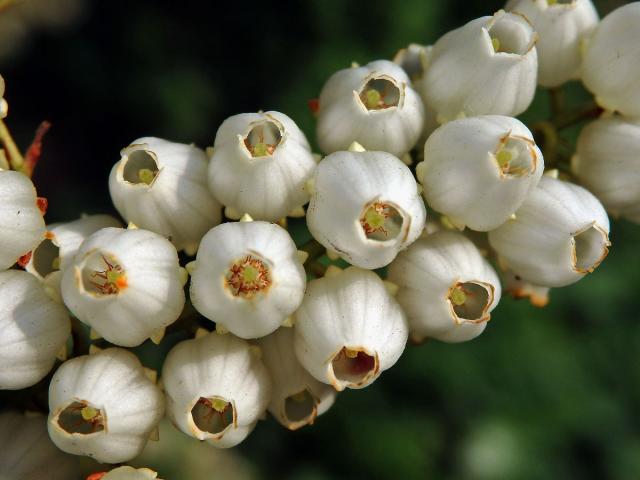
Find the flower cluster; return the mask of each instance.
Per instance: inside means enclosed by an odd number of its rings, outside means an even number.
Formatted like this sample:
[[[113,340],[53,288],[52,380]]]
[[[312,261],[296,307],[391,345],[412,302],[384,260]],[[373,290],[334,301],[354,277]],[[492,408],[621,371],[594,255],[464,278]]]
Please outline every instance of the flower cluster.
[[[49,385],[48,431],[52,441],[63,451],[109,463],[125,463],[139,454],[165,414],[184,434],[225,449],[244,441],[267,411],[290,431],[309,425],[330,408],[341,390],[367,388],[400,358],[410,337],[416,344],[430,338],[452,343],[472,340],[484,331],[504,292],[544,305],[550,288],[570,285],[596,269],[608,254],[610,226],[607,212],[640,223],[640,28],[640,2],[627,4],[600,21],[591,1],[510,0],[505,11],[477,19],[443,36],[432,46],[411,45],[394,58],[340,70],[327,80],[315,105],[318,144],[326,156],[314,155],[304,133],[284,114],[272,111],[234,115],[223,122],[209,150],[151,137],[139,138],[123,149],[108,178],[112,201],[127,227],[108,215],[87,216],[70,222],[44,226],[42,199],[38,199],[27,168],[2,122],[0,186],[0,389],[21,389],[40,382],[61,358]],[[556,118],[529,127],[514,117],[528,109],[538,86],[557,88],[571,79],[581,79],[598,104],[587,112],[593,119],[581,132],[573,159],[563,159],[550,140],[565,124]],[[165,359],[160,381],[126,347],[161,341],[167,331],[188,331],[196,337],[176,342]],[[122,467],[91,479],[155,478],[155,472]],[[305,233],[293,235],[286,218],[298,231],[306,225],[312,238],[304,244]],[[79,335],[102,345],[82,351]],[[67,342],[73,321],[73,342]]]

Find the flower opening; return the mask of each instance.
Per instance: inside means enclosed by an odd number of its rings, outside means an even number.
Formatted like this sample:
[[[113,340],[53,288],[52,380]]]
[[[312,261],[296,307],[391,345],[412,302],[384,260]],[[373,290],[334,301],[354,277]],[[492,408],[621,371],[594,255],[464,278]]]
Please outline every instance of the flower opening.
[[[254,125],[244,139],[244,144],[252,157],[263,157],[272,155],[282,140],[281,127],[272,120],[264,120],[254,124]]]
[[[272,283],[270,271],[266,263],[252,255],[246,255],[246,256],[232,264],[227,273],[226,278],[226,284],[229,288],[234,296],[238,297],[251,298],[260,292],[266,290]]]
[[[106,426],[106,420],[102,411],[85,401],[74,401],[59,413],[57,420],[58,425],[66,432],[72,434],[77,434],[86,435],[105,430]]]
[[[120,264],[118,260],[112,255],[98,251],[95,251],[88,256],[81,270],[81,276],[82,286],[85,291],[97,296],[112,295],[117,294],[127,287],[127,278],[125,269]]]
[[[232,403],[220,397],[200,397],[191,410],[191,415],[194,423],[199,430],[215,435],[223,433],[235,420],[235,411]]]

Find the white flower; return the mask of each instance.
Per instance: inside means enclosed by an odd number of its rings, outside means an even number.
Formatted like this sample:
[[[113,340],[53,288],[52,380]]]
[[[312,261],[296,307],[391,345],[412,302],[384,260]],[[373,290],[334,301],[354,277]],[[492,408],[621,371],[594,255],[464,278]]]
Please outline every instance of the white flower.
[[[379,60],[360,67],[354,67],[338,71],[326,82],[320,94],[317,129],[317,138],[321,149],[326,153],[345,150],[355,141],[359,143],[369,150],[387,151],[401,158],[416,144],[423,127],[424,109],[419,96],[413,89],[409,78],[402,68],[387,60]]]
[[[435,43],[429,59],[429,63],[421,84],[422,93],[428,106],[437,111],[441,123],[463,116],[494,114],[515,116],[527,109],[533,99],[535,91],[538,65],[535,44],[537,37],[527,20],[522,16],[499,11],[492,17],[482,17],[446,34]]]
[[[190,298],[195,308],[206,317],[225,327],[232,333],[243,338],[257,338],[267,335],[277,329],[298,307],[302,301],[306,283],[306,274],[297,254],[296,246],[286,230],[275,224],[258,221],[225,223],[210,230],[202,240],[191,275]]]
[[[222,335],[212,333],[196,339],[184,341],[176,345],[170,352],[165,361],[162,374],[167,400],[167,414],[174,424],[184,433],[200,440],[206,440],[214,446],[224,448],[235,446],[246,438],[267,408],[271,392],[271,384],[267,370],[250,345],[245,341],[237,338],[230,334]]]
[[[586,87],[596,95],[596,100],[603,108],[614,111],[618,111],[625,115],[636,117],[640,117],[640,63],[638,59],[640,52],[640,2],[633,2],[618,8],[602,19],[595,32],[586,44],[582,69],[582,80]]]
[[[54,480],[68,480],[75,477],[78,471],[78,466],[77,458],[62,452],[52,443],[48,435],[46,417],[39,414],[24,414],[13,411],[5,411],[0,414],[0,480],[37,480],[41,479]]]
[[[400,306],[387,290],[383,282],[375,273],[350,267],[337,275],[314,280],[309,283],[304,301],[296,314],[294,346],[296,354],[304,368],[320,381],[332,385],[338,391],[348,388],[363,388],[370,384],[385,370],[394,365],[404,350],[408,334],[407,320]]]
[[[19,258],[32,250],[44,239],[45,225],[42,214],[37,204],[36,192],[32,182],[24,174],[8,170],[0,170],[0,270],[5,270],[17,262]]]
[[[427,106],[420,87],[420,83],[428,66],[433,48],[432,46],[425,46],[417,44],[411,44],[406,48],[399,50],[394,57],[393,61],[403,68],[412,81],[412,86],[420,96],[423,102],[424,108],[424,120],[422,132],[416,146],[421,149],[427,139],[438,126],[437,115],[435,111]]]
[[[506,221],[517,209],[531,190],[536,186],[544,170],[543,156],[534,141],[531,133],[524,124],[515,118],[491,115],[456,120],[439,127],[429,138],[425,144],[424,161],[417,166],[418,177],[424,187],[423,193],[428,205],[439,212],[445,214],[456,224],[465,225],[474,230],[483,231],[492,230]]]
[[[336,152],[323,159],[319,164],[314,176],[314,190],[307,212],[307,224],[314,238],[327,248],[335,252],[348,262],[362,268],[373,269],[383,267],[392,261],[398,253],[418,238],[424,228],[426,212],[416,181],[408,167],[391,154],[384,152]]]
[[[63,451],[77,455],[86,455],[104,463],[114,463],[125,462],[139,455],[146,444],[149,436],[162,418],[164,410],[164,399],[162,393],[146,375],[141,363],[133,353],[121,348],[110,348],[94,354],[77,357],[63,363],[53,376],[49,389],[49,412],[48,428],[51,439]]]
[[[90,215],[71,222],[59,223],[48,225],[44,240],[34,249],[25,269],[41,280],[59,270],[64,270],[72,261],[78,249],[85,238],[102,228],[111,227],[121,227],[121,222],[109,215]]]
[[[163,237],[150,231],[134,229],[104,228],[91,235],[83,242],[70,266],[63,271],[62,290],[64,302],[76,317],[93,328],[109,342],[126,347],[138,345],[159,330],[174,322],[181,313],[185,301],[182,283],[182,274],[175,247]]]
[[[473,243],[462,234],[450,231],[440,231],[417,241],[397,258],[389,267],[389,280],[399,286],[397,299],[407,315],[412,338],[418,342],[428,337],[447,342],[462,342],[474,338],[483,332],[491,315],[491,311],[497,306],[501,296],[501,288],[497,274]]]
[[[538,185],[530,194],[516,213],[514,218],[489,233],[489,242],[515,274],[524,280],[539,286],[550,287],[562,287],[577,281],[597,267],[607,255],[609,244],[609,220],[603,207],[596,197],[580,186],[549,177],[543,176]]]
[[[632,120],[616,116],[597,120],[584,127],[578,139],[576,154],[572,160],[572,169],[582,184],[596,195],[610,213],[615,216],[619,215],[640,224],[640,120]]]
[[[207,158],[204,151],[192,145],[176,143],[153,137],[147,137],[136,140],[121,152],[121,159],[112,168],[109,180],[109,188],[113,203],[122,216],[139,227],[155,232],[169,238],[179,250],[184,250],[191,254],[195,253],[201,237],[212,227],[221,222],[221,206],[210,193],[207,183]]]
[[[98,480],[159,480],[156,472],[146,468],[137,469],[129,466],[122,466],[109,471],[109,472]],[[92,479],[90,476],[88,480]]]
[[[303,187],[315,168],[316,164],[305,135],[289,117],[279,112],[271,111],[264,113],[249,113],[236,115],[225,120],[218,130],[209,167],[209,185],[216,198],[228,208],[240,215],[246,213],[258,220],[277,221],[308,202],[308,196]]]
[[[57,355],[65,344],[70,334],[70,321],[65,308],[51,299],[45,291],[41,283],[33,276],[25,272],[16,270],[0,271],[0,390],[8,389],[12,390],[25,388],[36,383],[46,376],[53,366]]]
[[[290,430],[294,430],[314,423],[316,417],[327,411],[335,401],[336,391],[332,387],[317,380],[307,372],[297,359],[294,349],[294,331],[290,328],[281,328],[272,334],[259,340],[259,344],[262,350],[262,358],[271,376],[272,382],[272,393],[268,409],[278,422]]]
[[[556,87],[570,80],[579,78],[582,59],[581,50],[581,44],[593,31],[597,25],[599,20],[597,12],[591,0],[567,0],[563,1],[535,0],[509,0],[505,8],[510,11],[524,15],[531,23],[533,28],[539,36],[536,46],[538,57],[538,84],[545,87]]]

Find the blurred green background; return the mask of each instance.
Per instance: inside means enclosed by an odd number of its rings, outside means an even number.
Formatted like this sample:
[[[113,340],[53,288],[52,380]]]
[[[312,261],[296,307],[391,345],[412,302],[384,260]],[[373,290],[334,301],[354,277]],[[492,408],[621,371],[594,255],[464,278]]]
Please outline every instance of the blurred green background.
[[[167,480],[258,478],[299,479],[359,478],[510,479],[640,479],[640,326],[638,310],[640,275],[640,226],[614,221],[611,254],[597,272],[572,287],[552,291],[550,305],[542,310],[504,297],[484,334],[474,341],[453,346],[434,342],[408,348],[398,364],[367,390],[341,393],[335,406],[313,426],[291,434],[269,418],[238,448],[220,452],[178,433],[168,423],[162,426],[160,443],[152,444],[134,464],[152,466]],[[492,14],[502,2],[453,0],[355,1],[329,0],[215,2],[138,0],[134,1],[30,0],[30,9],[11,6],[0,12],[0,70],[6,81],[10,115],[7,121],[21,146],[26,146],[41,119],[53,122],[35,178],[39,193],[50,200],[49,222],[73,219],[81,213],[112,212],[106,178],[121,149],[140,136],[151,135],[205,146],[212,145],[216,129],[225,118],[239,112],[274,109],[290,115],[313,141],[314,121],[306,106],[331,73],[352,63],[390,57],[409,42],[432,43],[442,34],[478,16]],[[525,119],[547,115],[546,92],[541,92]],[[594,2],[602,16],[624,2],[603,0]],[[157,363],[152,345],[140,349],[148,366]],[[566,88],[576,102],[585,95],[577,84]],[[161,352],[180,338],[169,339],[160,348]]]

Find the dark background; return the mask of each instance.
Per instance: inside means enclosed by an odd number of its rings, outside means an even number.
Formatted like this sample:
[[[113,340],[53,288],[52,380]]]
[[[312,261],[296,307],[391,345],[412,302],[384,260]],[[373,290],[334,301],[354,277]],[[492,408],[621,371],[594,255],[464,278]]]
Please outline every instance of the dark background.
[[[612,223],[613,252],[597,272],[572,287],[552,291],[550,307],[538,310],[526,302],[503,299],[485,333],[473,342],[453,346],[434,342],[408,349],[398,364],[367,390],[341,393],[335,406],[312,427],[290,434],[269,418],[238,448],[220,453],[163,427],[161,446],[154,445],[137,464],[151,463],[165,479],[216,478],[324,478],[597,479],[631,479],[640,477],[640,330],[638,305],[640,227],[624,222]],[[0,58],[0,70],[6,81],[10,115],[7,121],[20,145],[26,146],[41,119],[53,122],[34,180],[41,195],[50,198],[49,222],[74,219],[82,213],[112,212],[107,185],[108,172],[119,157],[119,150],[138,137],[150,135],[210,146],[221,121],[235,113],[272,109],[289,114],[313,140],[314,121],[306,106],[331,73],[352,63],[390,57],[409,42],[432,43],[445,32],[479,16],[492,14],[502,2],[450,0],[367,1],[317,0],[283,2],[85,1],[73,19],[63,19],[76,1],[40,0],[50,11],[42,16],[55,18],[56,28],[33,23],[20,43],[1,33],[13,22],[22,21],[16,6],[0,12],[0,51],[11,51]],[[542,91],[525,119],[547,114],[546,93]],[[596,1],[601,16],[624,2]],[[585,92],[575,83],[567,88],[574,98],[582,98]]]

